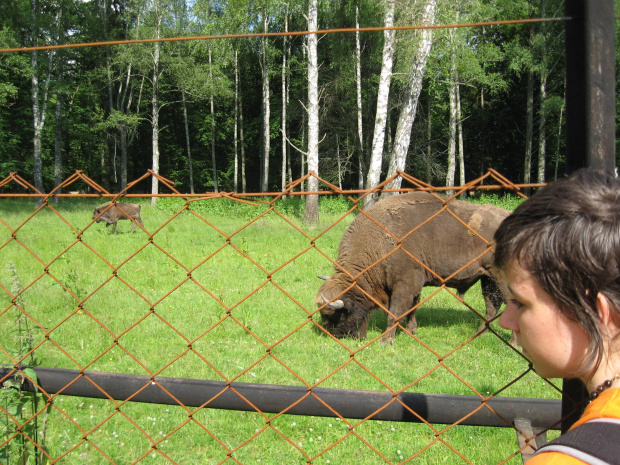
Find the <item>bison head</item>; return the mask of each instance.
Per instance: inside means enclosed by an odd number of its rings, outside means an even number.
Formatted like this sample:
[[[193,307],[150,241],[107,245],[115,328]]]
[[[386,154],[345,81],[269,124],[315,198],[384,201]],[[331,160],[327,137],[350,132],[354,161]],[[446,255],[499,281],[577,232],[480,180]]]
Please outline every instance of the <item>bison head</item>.
[[[366,337],[370,312],[376,305],[367,299],[357,286],[351,287],[351,283],[342,279],[342,275],[334,275],[323,283],[318,292],[314,302],[320,309],[322,326],[336,338],[348,337],[362,339]]]

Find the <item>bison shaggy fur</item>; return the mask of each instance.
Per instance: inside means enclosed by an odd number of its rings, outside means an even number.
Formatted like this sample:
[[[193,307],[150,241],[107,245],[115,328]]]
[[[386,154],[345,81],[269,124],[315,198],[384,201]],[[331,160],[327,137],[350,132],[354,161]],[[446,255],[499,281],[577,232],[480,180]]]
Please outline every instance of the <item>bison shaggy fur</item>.
[[[443,197],[426,192],[413,192],[386,198],[360,213],[346,230],[341,240],[334,272],[321,286],[316,295],[315,304],[319,307],[323,327],[336,337],[366,338],[370,313],[379,307],[388,313],[388,329],[382,337],[382,344],[393,344],[397,325],[406,317],[408,321],[407,330],[413,334],[417,329],[415,316],[422,288],[426,286],[445,286],[455,288],[462,294],[479,280],[486,305],[486,321],[482,321],[479,330],[483,330],[505,300],[505,286],[493,266],[493,234],[501,222],[510,212],[492,205],[479,205],[457,200],[446,201]]]

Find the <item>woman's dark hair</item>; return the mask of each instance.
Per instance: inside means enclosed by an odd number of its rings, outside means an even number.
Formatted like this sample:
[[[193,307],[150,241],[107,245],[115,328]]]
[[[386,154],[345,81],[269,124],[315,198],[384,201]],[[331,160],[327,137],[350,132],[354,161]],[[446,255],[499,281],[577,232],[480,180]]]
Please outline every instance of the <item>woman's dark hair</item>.
[[[597,293],[601,293],[608,299],[616,318],[620,317],[620,180],[604,172],[584,169],[577,172],[569,178],[548,185],[517,207],[513,213],[504,220],[496,232],[495,265],[504,270],[513,263],[530,272],[541,286],[554,300],[567,318],[580,324],[589,338],[589,351],[581,369],[598,368],[603,354],[602,336],[597,324],[600,320],[596,306]]]

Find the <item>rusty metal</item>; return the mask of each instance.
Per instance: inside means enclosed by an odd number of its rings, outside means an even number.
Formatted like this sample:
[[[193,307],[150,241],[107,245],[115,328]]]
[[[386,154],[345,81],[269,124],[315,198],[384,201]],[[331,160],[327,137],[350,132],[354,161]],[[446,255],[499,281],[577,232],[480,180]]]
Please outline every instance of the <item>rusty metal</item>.
[[[277,200],[293,191],[268,194],[203,193],[192,196],[177,191],[172,182],[158,176],[158,180],[175,196],[185,200],[178,210],[154,229],[147,226],[145,240],[117,262],[110,262],[84,235],[95,224],[92,220],[78,229],[53,204],[56,192],[40,193],[27,181],[14,173],[0,182],[0,188],[16,185],[30,193],[14,195],[42,197],[41,205],[32,212],[26,212],[21,224],[9,224],[0,217],[0,223],[9,233],[0,248],[17,246],[39,263],[31,280],[15,295],[0,282],[0,287],[10,298],[11,304],[1,314],[13,307],[36,325],[43,335],[34,341],[28,352],[13,359],[0,342],[0,348],[11,364],[0,372],[0,383],[16,379],[26,379],[25,388],[35,390],[27,372],[16,369],[48,344],[78,370],[67,370],[51,367],[35,367],[36,385],[44,404],[32,417],[41,416],[48,407],[65,416],[58,406],[65,396],[107,399],[118,412],[124,412],[132,402],[167,404],[185,409],[190,417],[204,409],[220,409],[255,412],[265,421],[265,427],[227,451],[229,455],[242,448],[281,415],[300,415],[338,418],[348,426],[348,432],[338,441],[324,447],[322,455],[348,436],[358,440],[382,458],[381,452],[356,431],[356,427],[369,421],[399,421],[405,423],[423,423],[434,432],[434,439],[407,459],[412,460],[433,444],[439,443],[468,463],[467,458],[444,437],[456,424],[512,428],[516,418],[527,418],[536,432],[559,428],[561,420],[561,401],[502,397],[497,395],[532,371],[531,367],[515,377],[495,393],[483,396],[446,362],[446,358],[468,346],[480,334],[472,334],[442,354],[407,330],[404,317],[385,331],[397,327],[438,360],[426,373],[395,389],[359,362],[364,350],[379,341],[381,334],[352,348],[335,338],[314,320],[318,308],[307,308],[272,276],[307,253],[318,253],[334,265],[336,260],[317,245],[317,241],[351,214],[364,214],[355,192],[342,190],[309,172],[304,179],[314,176],[327,188],[321,195],[343,195],[352,205],[331,224],[311,235],[277,210]],[[348,356],[311,382],[302,381],[300,385],[252,384],[237,382],[269,358],[299,378],[293,369],[271,351],[308,324],[323,332],[328,342],[338,345]],[[234,309],[266,286],[272,286],[303,311],[300,321],[293,323],[287,333],[266,342],[234,314]],[[301,236],[306,244],[281,263],[267,267],[233,241],[239,231],[265,218],[269,214],[276,214]],[[197,270],[226,248],[232,248],[236,256],[248,261],[265,276],[231,307],[194,276]],[[229,377],[223,376],[211,362],[193,347],[196,341],[210,338],[209,332],[230,320],[264,347],[255,360]],[[180,289],[186,282],[197,286],[223,310],[211,324],[190,337],[157,314],[158,305]],[[149,370],[137,354],[123,346],[118,339],[139,326],[149,314],[185,340],[182,349],[154,371]],[[222,242],[191,265],[182,262],[157,239],[160,232],[183,214],[190,214],[220,234]],[[152,247],[182,271],[180,277],[153,302],[141,294],[121,272],[133,258],[147,247]],[[97,317],[87,303],[110,282],[121,283],[146,304],[149,311],[116,333]],[[55,339],[75,314],[84,314],[115,340],[107,349],[81,364]],[[74,300],[64,317],[48,328],[20,305],[20,296],[38,282],[50,279]],[[53,264],[73,248],[90,252],[94,260],[104,264],[106,272],[87,294],[78,295],[55,274]],[[30,249],[21,232],[34,217],[46,208],[71,229],[70,240],[50,257],[41,258],[36,250]],[[257,206],[256,216],[233,232],[225,232],[193,207],[197,199],[226,199]],[[348,367],[361,368],[386,389],[382,391],[362,391],[319,387]],[[222,376],[217,381],[161,377],[162,372],[186,355],[198,358]],[[440,369],[444,370],[475,395],[448,395],[413,392],[417,383]],[[92,371],[92,367],[113,348],[145,369],[142,376]],[[149,194],[110,193],[82,172],[77,172],[61,184],[67,192],[75,183],[86,184],[93,194],[68,194],[67,197],[100,197],[115,201],[129,197],[153,197]],[[514,184],[492,169],[486,174],[453,191],[502,188],[522,196],[523,185]],[[80,436],[62,455],[47,456],[52,464],[80,447],[92,431],[105,430],[105,419],[88,431],[72,421]],[[445,188],[435,188],[403,172],[397,172],[409,184],[402,191],[418,190],[444,192]],[[440,286],[479,318],[484,319],[482,314],[445,286]],[[128,186],[156,175],[151,170]],[[451,198],[444,198],[442,211],[450,211]],[[19,433],[0,441],[0,447],[18,438]],[[139,420],[124,416],[140,432]],[[460,225],[477,235],[466,222],[456,218]],[[166,434],[173,435],[184,427],[182,423]],[[524,450],[525,445],[514,450],[507,460]],[[485,331],[500,336],[487,322]],[[219,441],[205,426],[194,424]],[[287,187],[292,190],[301,184],[298,179]],[[300,450],[307,463],[314,462]],[[418,304],[426,303],[432,294]],[[9,413],[0,405],[0,412]]]

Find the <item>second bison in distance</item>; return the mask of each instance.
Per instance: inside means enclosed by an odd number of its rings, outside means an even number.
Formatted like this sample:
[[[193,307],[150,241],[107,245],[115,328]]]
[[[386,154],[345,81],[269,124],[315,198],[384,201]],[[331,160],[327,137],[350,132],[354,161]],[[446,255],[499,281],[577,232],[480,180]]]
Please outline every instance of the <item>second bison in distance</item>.
[[[97,223],[102,222],[106,222],[106,231],[112,223],[115,236],[116,234],[117,222],[120,220],[131,220],[132,224],[132,228],[131,233],[133,233],[137,223],[143,226],[143,223],[140,216],[141,206],[133,203],[126,203],[116,202],[113,206],[111,201],[94,208],[93,219]]]
[[[382,337],[382,344],[393,344],[397,322],[406,317],[408,321],[407,330],[414,334],[417,329],[415,313],[422,287],[445,285],[456,289],[462,294],[479,280],[486,305],[486,320],[491,321],[504,301],[504,286],[493,265],[492,236],[501,222],[511,212],[492,205],[479,205],[452,199],[444,210],[444,198],[427,192],[413,192],[391,196],[360,213],[346,230],[340,242],[335,272],[321,285],[314,302],[320,309],[323,327],[336,337],[366,338],[370,314],[376,308],[388,309],[388,330]],[[482,321],[479,330],[484,329],[486,322]]]

